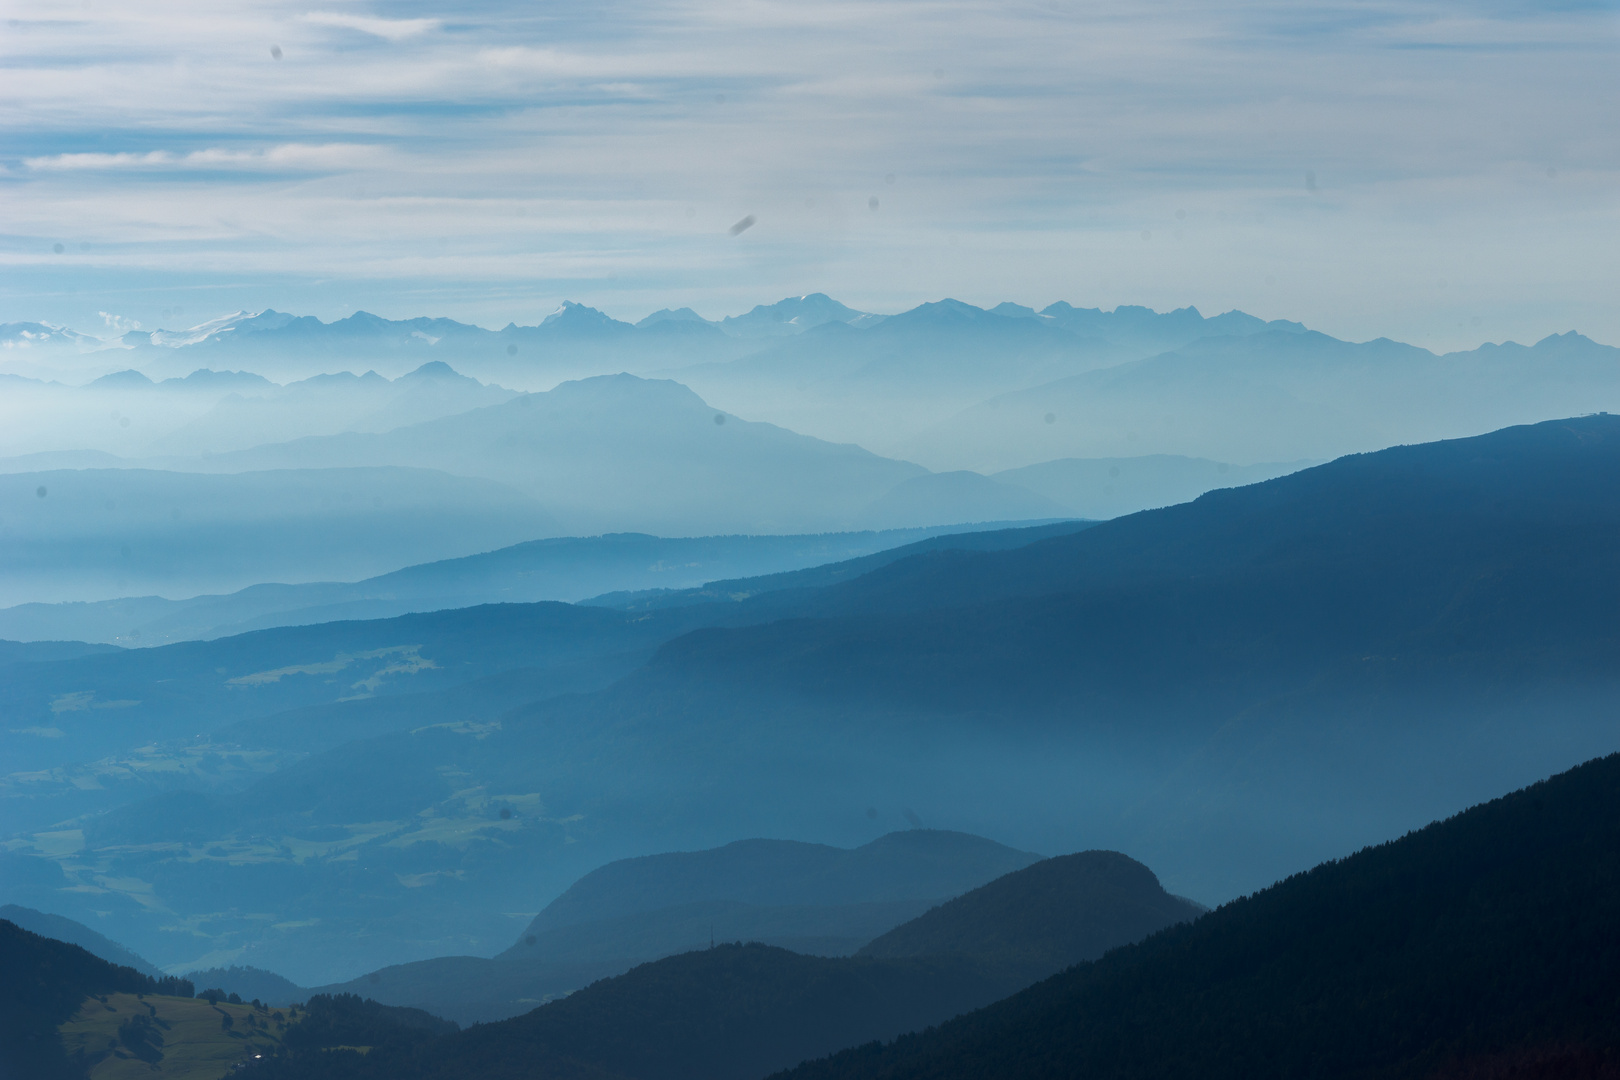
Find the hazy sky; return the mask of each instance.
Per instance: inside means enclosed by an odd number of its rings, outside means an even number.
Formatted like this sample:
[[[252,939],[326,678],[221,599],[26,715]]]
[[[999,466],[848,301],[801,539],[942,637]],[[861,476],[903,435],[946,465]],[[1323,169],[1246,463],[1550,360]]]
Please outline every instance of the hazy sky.
[[[633,319],[657,307],[689,304],[712,317],[815,289],[869,310],[896,311],[928,299],[1243,309],[1358,339],[1387,335],[1439,348],[1574,329],[1620,344],[1614,285],[1620,266],[1620,18],[1612,5],[1362,0],[1101,0],[1097,2],[675,2],[390,4],[5,0],[0,89],[0,321],[42,319],[102,330],[97,312],[168,328],[264,305],[331,318],[362,308],[393,317],[440,313],[486,325],[535,321],[566,297]]]

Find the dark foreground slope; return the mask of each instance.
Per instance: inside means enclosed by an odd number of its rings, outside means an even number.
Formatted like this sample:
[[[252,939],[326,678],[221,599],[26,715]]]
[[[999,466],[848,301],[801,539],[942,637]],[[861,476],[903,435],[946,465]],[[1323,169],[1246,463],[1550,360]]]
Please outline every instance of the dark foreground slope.
[[[1190,921],[1207,910],[1194,902],[1167,894],[1150,868],[1118,852],[1090,851],[1043,860],[949,901],[871,941],[858,952],[857,956],[888,958],[955,955],[1015,966],[1038,978],[1097,957],[1120,944],[1137,941],[1169,925]]]
[[[1092,852],[1033,863],[940,907],[886,935],[888,956],[809,957],[758,943],[711,946],[643,965],[511,1020],[479,1027],[426,1046],[412,1033],[366,1043],[380,1046],[333,1075],[413,1080],[476,1076],[484,1080],[553,1075],[553,1066],[564,1060],[643,1080],[747,1080],[833,1050],[926,1027],[995,1000],[1079,958],[1101,953],[1198,914],[1196,906],[1165,894],[1150,870],[1118,853]],[[314,1080],[333,1068],[331,1055],[303,1054],[289,1041],[293,1054],[271,1074],[279,1080]],[[649,868],[633,861],[608,878],[645,879]],[[848,859],[842,873],[831,873],[831,892],[847,889],[854,877]],[[579,891],[578,900],[602,895],[599,882]]]
[[[71,1018],[87,995],[117,993],[150,994],[159,993],[191,995],[191,984],[175,979],[155,980],[131,968],[112,965],[79,947],[33,934],[8,921],[0,920],[0,1080],[58,1080],[81,1076],[83,1071],[70,1060],[57,1037],[56,1027]]]
[[[886,960],[808,957],[760,944],[730,944],[668,958],[601,982],[523,1016],[473,1029],[426,1045],[386,1040],[363,1056],[328,1050],[319,1054],[293,1054],[266,1071],[268,1080],[314,1080],[329,1077],[399,1080],[506,1080],[554,1076],[580,1066],[639,1080],[751,1080],[803,1060],[935,1023],[1002,997],[1022,984],[1014,973],[961,958]]]
[[[110,964],[134,969],[145,975],[156,978],[161,977],[163,973],[137,954],[85,925],[65,917],[11,904],[0,906],[0,919],[6,920],[28,932],[80,947]]]
[[[1058,976],[983,1011],[888,1046],[866,1046],[796,1070],[794,1080],[832,1080],[1083,1077],[1101,1080],[1198,1076],[1214,1080],[1258,1077],[1605,1076],[1620,1072],[1620,754],[1598,760],[1394,841],[1318,867],[1182,926]]]

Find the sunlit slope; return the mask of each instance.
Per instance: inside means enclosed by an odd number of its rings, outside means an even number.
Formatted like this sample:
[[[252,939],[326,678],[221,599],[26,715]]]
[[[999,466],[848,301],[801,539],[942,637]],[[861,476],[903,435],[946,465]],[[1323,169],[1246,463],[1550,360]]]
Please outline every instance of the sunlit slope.
[[[89,1080],[218,1080],[239,1063],[260,1060],[277,1049],[288,1026],[288,1016],[280,1009],[185,998],[120,993],[88,998],[59,1032],[68,1056],[86,1064]]]
[[[1315,868],[1182,926],[1052,979],[995,1006],[885,1048],[865,1047],[799,1069],[796,1080],[985,1077],[1227,1077],[1602,1076],[1609,1069],[1620,1032],[1620,894],[1613,886],[1620,869],[1620,758],[1609,756],[1391,842]]]
[[[72,1019],[89,996],[124,994],[132,996],[190,992],[189,984],[173,979],[155,980],[131,968],[111,965],[81,947],[33,934],[8,921],[0,919],[0,1076],[22,1080],[79,1080],[84,1070],[70,1058],[57,1034],[58,1027]],[[142,1043],[147,1025],[143,1020],[139,1026]]]

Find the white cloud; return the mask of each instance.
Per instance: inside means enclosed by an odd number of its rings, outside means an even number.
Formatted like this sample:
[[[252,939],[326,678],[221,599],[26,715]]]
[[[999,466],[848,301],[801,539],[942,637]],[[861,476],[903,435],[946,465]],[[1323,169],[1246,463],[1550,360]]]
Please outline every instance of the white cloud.
[[[163,151],[106,153],[70,153],[23,159],[29,169],[42,172],[57,171],[137,169],[224,169],[281,170],[300,171],[375,167],[389,155],[389,149],[357,144],[284,144],[263,149],[239,150],[212,148],[182,153]]]
[[[1620,144],[1604,137],[1620,86],[1620,43],[1612,14],[1431,0],[869,0],[812,5],[782,0],[613,0],[564,8],[478,0],[457,7],[453,34],[438,21],[313,12],[288,0],[135,0],[72,22],[49,22],[47,0],[13,0],[20,26],[0,39],[0,133],[29,156],[10,160],[0,206],[9,234],[40,241],[0,251],[5,266],[50,259],[56,241],[96,240],[92,261],[108,275],[263,273],[339,281],[355,303],[412,281],[424,309],[527,289],[612,303],[614,294],[711,309],[822,288],[883,310],[938,296],[1253,307],[1363,336],[1413,333],[1466,306],[1557,322],[1503,330],[1524,337],[1573,325],[1620,341],[1620,316],[1606,290],[1620,270],[1620,227],[1610,194],[1620,180]],[[726,228],[750,212],[760,219],[747,245],[722,245]],[[359,50],[337,27],[398,43]],[[465,316],[499,324],[519,312],[459,308]],[[237,302],[296,306],[272,293]]]
[[[98,313],[108,329],[118,333],[142,329],[139,321],[130,319],[104,311]]]
[[[303,21],[317,25],[355,30],[393,42],[414,38],[438,29],[442,26],[442,20],[434,18],[396,19],[339,13],[313,12],[303,16]]]

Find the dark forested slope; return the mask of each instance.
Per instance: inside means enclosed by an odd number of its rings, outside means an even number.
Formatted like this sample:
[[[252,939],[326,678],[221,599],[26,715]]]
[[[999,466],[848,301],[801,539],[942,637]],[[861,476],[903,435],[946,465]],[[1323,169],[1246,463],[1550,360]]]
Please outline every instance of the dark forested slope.
[[[1146,941],[1060,975],[985,1010],[885,1047],[868,1046],[799,1069],[794,1080],[978,1080],[985,1077],[1204,1078],[1494,1076],[1608,1076],[1620,1065],[1620,754],[1595,761],[1386,844],[1316,868]]]
[[[56,1028],[70,1018],[89,994],[138,993],[192,994],[191,984],[175,979],[155,980],[131,968],[112,965],[80,947],[33,934],[8,921],[0,920],[0,1080],[72,1080],[84,1072],[68,1058],[57,1036]]]
[[[527,1014],[422,1045],[418,1038],[378,1036],[368,1055],[348,1055],[345,1069],[332,1071],[331,1054],[293,1053],[267,1070],[267,1080],[313,1080],[339,1076],[356,1080],[454,1080],[475,1076],[485,1080],[549,1077],[581,1066],[640,1080],[749,1080],[834,1050],[928,1026],[1000,998],[1025,983],[1017,972],[964,958],[872,959],[809,957],[765,945],[736,943],[665,958],[600,982]]]

